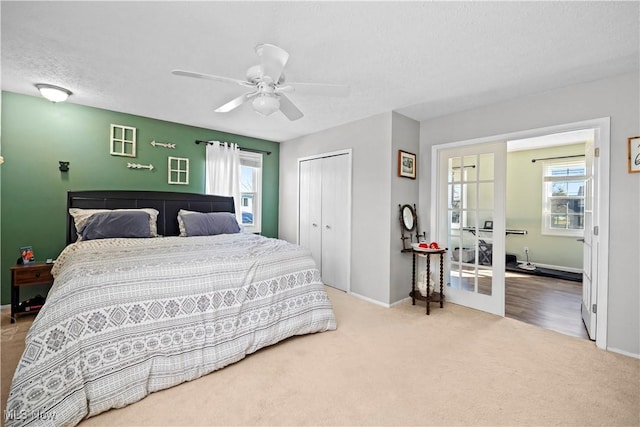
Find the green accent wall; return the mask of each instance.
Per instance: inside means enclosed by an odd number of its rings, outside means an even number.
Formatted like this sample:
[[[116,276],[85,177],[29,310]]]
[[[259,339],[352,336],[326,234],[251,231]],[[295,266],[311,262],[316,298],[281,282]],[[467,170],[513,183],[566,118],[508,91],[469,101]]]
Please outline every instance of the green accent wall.
[[[269,237],[278,237],[279,157],[279,143],[275,142],[133,115],[67,103],[54,104],[42,98],[2,91],[1,147],[5,162],[0,168],[1,295],[1,304],[10,304],[10,267],[15,264],[20,246],[32,245],[38,261],[56,258],[65,245],[66,215],[66,193],[71,190],[141,190],[204,193],[205,146],[194,144],[194,140],[219,140],[237,143],[243,148],[269,150],[271,155],[263,155],[263,195],[262,234]],[[110,155],[110,124],[135,127],[137,131],[137,158]],[[171,185],[167,183],[167,156],[190,158],[189,185]],[[21,299],[47,291],[34,286],[21,289]],[[126,168],[128,162],[154,165],[154,171]],[[151,140],[176,144],[176,150],[150,146]],[[68,173],[59,171],[59,161],[70,161]]]

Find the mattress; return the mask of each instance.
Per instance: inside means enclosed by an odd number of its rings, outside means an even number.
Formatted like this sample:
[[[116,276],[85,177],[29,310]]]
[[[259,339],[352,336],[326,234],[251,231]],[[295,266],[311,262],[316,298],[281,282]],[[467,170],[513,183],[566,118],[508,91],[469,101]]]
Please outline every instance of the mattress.
[[[76,242],[64,248],[52,270],[55,280],[43,309],[39,313],[26,338],[25,349],[14,376],[7,404],[6,425],[75,425],[84,418],[138,401],[150,393],[194,379],[242,359],[248,354],[292,336],[336,329],[336,321],[317,267],[307,250],[287,242],[245,233],[201,237],[168,237],[144,239],[106,239]]]

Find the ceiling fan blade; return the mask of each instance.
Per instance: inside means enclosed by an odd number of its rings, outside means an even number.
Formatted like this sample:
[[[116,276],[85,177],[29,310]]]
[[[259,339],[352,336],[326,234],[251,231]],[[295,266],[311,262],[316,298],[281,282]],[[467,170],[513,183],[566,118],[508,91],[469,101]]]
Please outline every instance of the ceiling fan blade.
[[[304,115],[301,110],[299,110],[287,96],[283,94],[278,95],[280,103],[280,110],[289,120],[294,121],[299,119],[303,117]]]
[[[175,69],[177,70],[172,70],[172,74],[180,76],[198,78],[211,80],[238,84],[244,86],[251,87],[254,85],[248,82],[236,79],[225,77],[194,72]]]
[[[214,110],[215,112],[224,113],[231,111],[236,108],[240,106],[249,99],[254,96],[258,94],[258,92],[251,93],[247,93],[235,98],[232,100]]]
[[[256,47],[256,52],[261,60],[262,72],[262,77],[269,76],[274,82],[278,82],[290,55],[283,49],[271,44],[261,44]]]
[[[346,85],[313,83],[290,83],[288,82],[286,86],[276,88],[276,93],[290,93],[340,97],[348,97],[350,92],[350,87]]]

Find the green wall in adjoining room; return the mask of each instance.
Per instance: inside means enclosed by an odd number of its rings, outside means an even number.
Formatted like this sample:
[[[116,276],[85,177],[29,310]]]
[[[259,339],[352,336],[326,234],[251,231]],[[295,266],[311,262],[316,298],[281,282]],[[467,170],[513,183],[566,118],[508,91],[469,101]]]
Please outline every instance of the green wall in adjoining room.
[[[65,245],[66,192],[72,190],[141,190],[204,193],[205,146],[194,144],[194,140],[218,140],[238,143],[243,148],[270,150],[272,155],[263,155],[263,201],[262,234],[271,237],[278,237],[279,157],[279,143],[249,137],[68,103],[55,104],[41,98],[2,91],[2,154],[6,161],[1,167],[1,181],[1,303],[10,303],[10,267],[15,264],[20,246],[32,245],[37,260],[56,258]],[[110,155],[109,137],[111,124],[135,127],[137,131],[137,157],[133,158]],[[171,185],[167,183],[167,156],[190,158],[189,185]],[[126,168],[128,162],[154,165],[154,171]],[[152,140],[177,144],[175,149],[150,146]],[[59,161],[70,161],[68,173],[58,171]],[[27,289],[22,289],[21,298],[28,297]]]
[[[527,230],[526,236],[512,235],[506,237],[506,252],[517,256],[518,260],[526,260],[526,255],[524,251],[525,246],[529,248],[529,258],[531,262],[580,270],[583,262],[583,247],[576,236],[554,236],[542,234],[542,170],[543,162],[532,163],[531,159],[583,154],[585,150],[585,144],[581,143],[531,150],[508,152],[507,169],[506,228]]]

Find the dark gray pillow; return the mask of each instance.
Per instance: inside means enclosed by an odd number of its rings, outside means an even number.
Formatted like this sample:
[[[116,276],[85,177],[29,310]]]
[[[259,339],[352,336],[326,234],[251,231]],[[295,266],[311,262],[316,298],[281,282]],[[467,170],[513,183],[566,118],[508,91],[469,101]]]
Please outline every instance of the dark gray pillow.
[[[149,223],[149,214],[142,211],[137,212],[131,211],[113,211],[93,214],[85,223],[80,232],[83,240],[87,240],[111,238],[151,238]]]
[[[190,213],[181,215],[185,230],[187,236],[202,236],[224,234],[232,234],[240,232],[240,228],[234,214],[227,212],[213,212],[209,213],[191,212]]]

